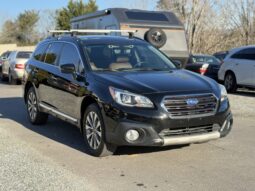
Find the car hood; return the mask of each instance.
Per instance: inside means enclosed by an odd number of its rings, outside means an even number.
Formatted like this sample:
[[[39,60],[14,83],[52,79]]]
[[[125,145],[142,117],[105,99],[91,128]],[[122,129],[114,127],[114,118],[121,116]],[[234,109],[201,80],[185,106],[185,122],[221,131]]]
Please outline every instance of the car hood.
[[[94,73],[95,80],[96,80],[108,86],[110,86],[135,93],[146,94],[152,93],[171,92],[189,92],[193,93],[202,92],[212,92],[215,88],[217,89],[218,87],[216,82],[206,77],[201,76],[192,72],[185,70],[174,70],[169,72],[100,72]]]

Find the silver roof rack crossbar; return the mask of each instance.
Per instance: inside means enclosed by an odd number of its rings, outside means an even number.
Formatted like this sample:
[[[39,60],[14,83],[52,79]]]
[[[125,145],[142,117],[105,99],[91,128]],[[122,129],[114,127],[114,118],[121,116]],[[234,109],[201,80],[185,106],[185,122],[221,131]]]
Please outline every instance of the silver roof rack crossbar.
[[[71,34],[73,36],[77,34],[93,33],[96,34],[107,34],[115,32],[124,33],[128,33],[130,38],[131,38],[135,35],[133,34],[139,31],[135,30],[122,30],[108,29],[104,30],[96,29],[72,29],[70,30],[49,30],[49,34],[50,33],[53,35],[51,36],[55,36],[55,34]]]

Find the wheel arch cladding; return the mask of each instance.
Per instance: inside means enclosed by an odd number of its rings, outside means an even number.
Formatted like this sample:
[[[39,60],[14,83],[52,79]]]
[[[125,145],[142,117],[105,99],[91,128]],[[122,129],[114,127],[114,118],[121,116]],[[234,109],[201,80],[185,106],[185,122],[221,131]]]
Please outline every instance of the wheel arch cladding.
[[[98,105],[98,102],[97,102],[95,97],[91,96],[86,96],[82,101],[80,111],[80,116],[81,114],[80,118],[81,130],[82,132],[83,117],[84,114],[86,110],[89,105],[93,104],[93,103]]]
[[[27,82],[24,89],[24,99],[25,103],[26,101],[27,94],[30,88],[34,86],[33,85],[31,82]]]

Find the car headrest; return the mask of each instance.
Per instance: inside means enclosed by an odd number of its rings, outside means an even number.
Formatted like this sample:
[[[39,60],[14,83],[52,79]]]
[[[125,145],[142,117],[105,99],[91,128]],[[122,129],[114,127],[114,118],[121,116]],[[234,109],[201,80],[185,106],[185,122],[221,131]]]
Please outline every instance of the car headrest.
[[[111,64],[110,64],[109,68],[112,70],[123,69],[127,69],[132,68],[132,65],[129,63],[113,63]]]
[[[129,62],[129,58],[127,57],[118,57],[116,60],[117,63],[128,63]]]
[[[92,70],[96,70],[97,68],[94,62],[90,62],[90,67],[91,65]]]

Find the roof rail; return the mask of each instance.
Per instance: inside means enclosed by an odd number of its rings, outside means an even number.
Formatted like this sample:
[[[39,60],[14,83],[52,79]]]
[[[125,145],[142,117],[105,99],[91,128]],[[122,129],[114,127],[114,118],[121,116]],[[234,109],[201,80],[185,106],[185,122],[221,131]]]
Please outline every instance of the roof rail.
[[[72,29],[70,30],[49,30],[49,33],[52,33],[52,35],[54,38],[56,34],[71,34],[71,36],[73,36],[79,34],[84,34],[89,33],[100,34],[98,33],[105,34],[109,34],[115,32],[124,33],[128,33],[129,37],[129,38],[133,38],[134,37],[134,33],[139,32],[136,30],[122,30],[108,29],[104,30],[98,29]]]

